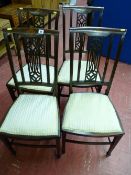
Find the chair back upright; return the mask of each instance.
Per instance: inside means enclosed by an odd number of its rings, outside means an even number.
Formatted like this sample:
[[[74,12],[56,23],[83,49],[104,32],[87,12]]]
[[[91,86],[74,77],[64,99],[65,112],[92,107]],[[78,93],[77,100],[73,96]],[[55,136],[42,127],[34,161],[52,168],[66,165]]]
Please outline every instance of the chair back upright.
[[[59,10],[46,9],[34,8],[18,8],[17,11],[20,27],[29,27],[33,26],[33,27],[53,29],[57,30],[58,28],[59,14]]]
[[[63,25],[63,62],[66,58],[66,53],[69,53],[69,28],[71,27],[75,27],[92,26],[101,26],[102,24],[102,19],[103,15],[104,7],[100,7],[86,6],[78,6],[70,5],[66,4],[65,6],[63,3],[62,7]],[[79,37],[77,34],[75,41],[77,44],[79,41]]]
[[[38,93],[47,93],[46,90],[47,87],[51,88],[51,92],[49,93],[54,93],[53,89],[55,88],[57,84],[58,60],[58,50],[59,32],[56,30],[41,29],[35,28],[25,28],[20,28],[4,29],[3,32],[5,40],[9,62],[11,70],[18,93],[20,93],[25,90],[26,90],[27,87],[33,86],[36,88],[42,88],[36,92]],[[14,58],[13,53],[10,47],[9,37],[7,36],[11,33],[14,37],[15,42],[17,51],[17,56],[15,57]],[[21,81],[19,80],[18,82],[19,77],[17,76],[21,76]],[[20,74],[15,74],[19,70]],[[46,87],[44,91],[43,90],[43,86]],[[51,46],[50,44],[49,40],[50,42],[51,40]]]
[[[95,87],[99,86],[103,88],[104,86],[108,87],[104,89],[104,93],[108,95],[115,73],[117,65],[119,60],[122,47],[123,43],[126,33],[126,29],[107,28],[103,27],[78,27],[76,28],[70,28],[70,94],[72,91],[72,87],[75,86],[82,86],[83,84],[89,86]],[[74,60],[78,60],[78,65],[77,69],[74,70],[73,70],[75,62]],[[77,35],[79,35],[80,42],[77,44],[74,42],[76,38]],[[72,74],[76,74],[78,75],[77,76]],[[77,70],[77,73],[75,71]]]

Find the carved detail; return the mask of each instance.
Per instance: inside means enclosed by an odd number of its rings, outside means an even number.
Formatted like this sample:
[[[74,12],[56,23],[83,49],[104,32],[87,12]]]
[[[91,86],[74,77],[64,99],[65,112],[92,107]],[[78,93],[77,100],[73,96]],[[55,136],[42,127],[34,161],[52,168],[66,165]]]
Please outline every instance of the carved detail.
[[[28,65],[30,80],[33,82],[40,82],[42,81],[41,72],[41,62],[40,57],[43,51],[43,50],[40,49],[42,48],[38,46],[41,46],[44,38],[40,39],[40,38],[31,37],[33,38],[24,38],[24,47],[26,59]]]
[[[34,27],[36,27],[43,28],[45,24],[44,20],[45,22],[45,17],[43,16],[35,16],[33,17],[34,21]]]
[[[82,13],[77,13],[77,19],[76,26],[78,27],[87,26],[87,15]],[[80,37],[78,33],[77,32],[75,39],[75,50],[79,50],[80,44]],[[85,40],[83,36],[83,42]]]
[[[82,49],[84,49],[85,35],[80,36],[80,34],[78,33],[76,33],[75,40],[75,50],[79,50],[80,49],[80,45],[82,45]]]
[[[87,26],[87,14],[79,13],[77,15],[77,27]]]
[[[86,81],[96,81],[98,70],[96,67],[96,66],[92,60],[92,58],[89,58],[91,59],[87,61],[87,65],[86,69],[85,78]]]
[[[21,25],[23,25],[26,20],[27,22],[28,18],[27,20],[28,12],[29,11],[23,10],[19,10],[19,14]]]
[[[97,77],[99,64],[102,50],[103,46],[103,38],[101,37],[88,37],[88,47],[87,45],[88,52],[87,65],[86,67],[85,80],[90,81],[96,81]]]

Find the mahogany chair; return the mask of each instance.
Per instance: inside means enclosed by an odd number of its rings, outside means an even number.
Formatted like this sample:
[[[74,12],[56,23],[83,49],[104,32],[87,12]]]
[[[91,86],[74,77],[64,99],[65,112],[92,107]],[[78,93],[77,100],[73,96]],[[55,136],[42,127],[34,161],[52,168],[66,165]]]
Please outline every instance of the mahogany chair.
[[[32,8],[18,8],[17,11],[20,27],[29,27],[42,28],[58,30],[58,29],[59,11],[57,10],[44,9]],[[13,101],[17,98],[17,95],[15,85],[13,78],[12,76],[11,78],[7,83],[6,85],[9,92],[11,96]],[[39,45],[40,49],[43,50],[45,46],[44,39],[42,43],[41,41],[41,45]],[[51,45],[51,37],[48,42],[49,42],[49,45]],[[51,52],[51,46],[50,48],[50,54]],[[53,59],[53,56],[51,56],[51,59]]]
[[[32,27],[30,26],[41,28],[39,27],[44,28],[53,29],[58,30],[59,12],[59,10],[48,9],[40,8],[18,8],[17,10],[18,20],[19,18],[19,23],[20,27]]]
[[[57,83],[58,61],[58,48],[59,32],[56,30],[45,30],[33,28],[18,28],[10,29],[11,28],[3,30],[8,56],[9,62],[13,77],[16,89],[19,96],[10,108],[0,126],[0,137],[13,154],[15,154],[14,145],[26,146],[39,147],[44,147],[55,148],[57,152],[57,156],[60,157],[60,136],[59,115],[59,111],[57,101]],[[14,57],[11,50],[9,46],[9,42],[8,35],[13,34],[16,45],[18,55],[17,58]],[[54,140],[54,144],[45,144],[41,145],[37,144],[29,144],[29,141],[43,141],[46,140]],[[53,56],[53,63],[49,62],[50,54],[50,48],[49,41],[51,36],[51,40]],[[45,40],[45,47],[42,51],[40,47],[42,40]],[[30,94],[24,92],[28,92],[30,88]]]
[[[69,28],[71,27],[75,27],[94,26],[101,26],[102,24],[102,20],[104,8],[104,7],[83,6],[76,6],[68,5],[64,5],[62,6],[63,22],[63,62],[59,72],[58,80],[59,86],[59,92],[60,96],[67,96],[69,95],[62,92],[62,91],[65,86],[69,87],[70,73],[70,63],[69,56],[70,50],[69,52],[70,47]],[[77,47],[77,49],[79,49],[80,41],[80,37],[78,33],[75,36],[75,41],[74,39],[75,44]],[[76,61],[75,61],[77,66],[78,62]]]
[[[76,28],[70,28],[70,95],[64,111],[62,126],[62,150],[65,154],[65,147],[67,142],[72,143],[84,144],[95,145],[110,145],[109,149],[107,152],[107,156],[111,155],[112,151],[115,147],[124,134],[124,132],[119,116],[108,95],[110,90],[120,56],[121,51],[126,32],[126,29],[121,29],[98,27],[80,27]],[[75,93],[73,87],[82,85],[86,86],[101,86],[102,88],[100,93],[92,92],[80,92]],[[79,140],[80,136],[85,137],[102,138],[108,138],[108,141],[92,142]],[[80,49],[76,50],[76,46],[74,41],[77,34],[79,34],[80,38],[80,43],[79,48]],[[78,138],[74,137],[73,138],[73,134],[79,136]],[[106,58],[102,57],[104,51]],[[67,136],[72,135],[72,139]],[[113,60],[109,59],[113,56]],[[78,59],[76,64],[76,58]]]

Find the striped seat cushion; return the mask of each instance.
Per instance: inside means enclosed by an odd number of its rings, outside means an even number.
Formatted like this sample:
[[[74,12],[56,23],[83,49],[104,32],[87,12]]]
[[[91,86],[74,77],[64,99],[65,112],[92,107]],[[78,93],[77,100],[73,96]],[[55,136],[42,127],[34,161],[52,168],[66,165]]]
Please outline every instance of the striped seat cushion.
[[[102,134],[104,137],[105,133],[106,135],[122,133],[122,131],[117,115],[113,106],[108,97],[108,96],[102,94],[94,93],[75,93],[70,96],[64,112],[64,117],[62,126],[62,130],[69,132],[71,132],[81,134],[93,134],[97,135]]]
[[[28,85],[24,85],[26,86],[22,86],[20,87],[25,87],[23,88],[39,91],[46,91],[50,92],[52,88],[51,87],[43,86],[38,86]],[[42,82],[45,83],[47,82],[47,74],[46,67],[45,65],[41,65],[42,75]],[[28,65],[25,65],[23,68],[24,75],[25,77],[25,81],[30,81],[29,73],[28,69]],[[54,81],[54,67],[52,66],[50,66],[50,83],[53,83]],[[22,80],[21,76],[21,72],[19,71],[15,74],[17,74],[17,78],[20,83]],[[8,85],[15,86],[14,80],[12,77],[11,79],[8,83]]]
[[[65,60],[60,70],[58,77],[58,82],[61,83],[65,83],[69,84],[70,80],[70,60],[66,60],[66,62]],[[88,62],[84,61],[81,61],[81,67],[80,76],[80,80],[83,81],[85,80],[86,64]],[[73,63],[73,81],[76,81],[77,80],[78,64],[78,60],[74,60]],[[97,75],[97,77],[96,81],[100,81],[100,77],[98,73]]]
[[[45,95],[20,95],[8,112],[6,117],[0,129],[0,132],[9,134],[27,136],[58,136],[59,134],[59,130],[58,113],[58,109],[56,97]]]

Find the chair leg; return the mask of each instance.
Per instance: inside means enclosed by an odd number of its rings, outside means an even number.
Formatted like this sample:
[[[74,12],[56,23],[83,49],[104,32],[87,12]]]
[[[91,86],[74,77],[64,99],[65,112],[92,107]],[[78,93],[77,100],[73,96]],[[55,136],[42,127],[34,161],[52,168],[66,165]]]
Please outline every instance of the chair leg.
[[[111,155],[111,153],[116,146],[118,142],[119,142],[123,135],[118,135],[120,136],[115,136],[112,142],[108,151],[106,155],[107,157]]]
[[[60,102],[61,92],[61,88],[59,84],[58,87],[58,104],[60,108]]]
[[[65,152],[65,148],[66,144],[65,146],[66,142],[66,133],[64,132],[62,132],[62,151],[63,155]]]
[[[4,137],[3,139],[3,137],[1,138],[3,142],[13,155],[16,155],[16,152],[11,145],[8,139]]]
[[[102,86],[97,86],[96,89],[97,93],[100,93],[102,88]]]
[[[56,139],[56,149],[57,153],[56,154],[57,158],[60,158],[61,154],[60,147],[60,138]]]
[[[13,101],[15,101],[17,97],[16,97],[15,93],[15,89],[7,85],[6,85],[9,93]]]

